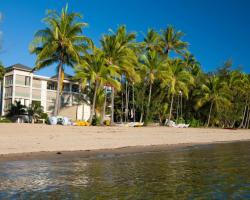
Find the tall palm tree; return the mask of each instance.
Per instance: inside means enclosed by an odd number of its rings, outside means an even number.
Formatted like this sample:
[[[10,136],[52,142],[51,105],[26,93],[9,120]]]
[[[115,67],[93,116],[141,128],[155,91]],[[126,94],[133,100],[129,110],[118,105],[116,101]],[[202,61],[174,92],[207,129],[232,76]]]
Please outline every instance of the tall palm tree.
[[[143,44],[148,52],[148,50],[155,51],[153,50],[158,51],[160,52],[162,48],[160,47],[164,44],[160,43],[162,42],[160,35],[155,31],[153,30],[155,29],[149,29],[147,33],[144,37]]]
[[[207,122],[207,127],[210,125],[211,117],[213,110],[217,110],[221,107],[219,106],[225,105],[229,106],[231,105],[230,98],[231,98],[226,83],[221,80],[218,76],[212,75],[205,80],[205,81],[201,86],[201,88],[197,91],[196,95],[198,96],[196,107],[197,108],[203,107],[202,106],[207,103],[210,104],[210,105]]]
[[[111,34],[104,35],[101,40],[101,44],[107,63],[107,65],[111,66],[113,65],[117,66],[120,76],[125,75],[127,78],[138,79],[139,76],[137,74],[134,68],[137,63],[137,58],[135,53],[132,49],[136,48],[136,44],[134,42],[136,35],[133,33],[127,33],[126,28],[125,26],[120,26],[116,32],[111,31]],[[115,122],[114,121],[114,96],[115,90],[112,86],[111,107],[111,123]]]
[[[184,65],[182,60],[178,59],[173,59],[175,60],[169,60],[167,70],[163,76],[165,78],[163,83],[162,86],[165,87],[167,86],[168,90],[168,94],[170,95],[171,99],[171,101],[169,113],[169,117],[167,122],[169,123],[171,119],[172,115],[173,104],[175,95],[179,94],[181,91],[181,95],[182,93],[184,97],[188,98],[189,86],[194,84],[194,79],[193,77],[187,70],[183,65]]]
[[[169,26],[166,28],[167,29],[162,31],[162,45],[163,53],[164,53],[168,56],[170,51],[172,51],[178,54],[184,55],[183,54],[186,50],[187,46],[188,48],[188,43],[181,40],[184,35],[185,34],[181,31],[176,31],[173,26]]]
[[[146,119],[148,119],[149,114],[149,110],[151,102],[152,91],[152,87],[155,80],[156,79],[161,79],[162,77],[162,73],[165,69],[166,70],[167,63],[167,59],[163,56],[158,53],[159,52],[149,50],[146,54],[142,55],[141,58],[142,68],[144,72],[146,81],[148,82],[149,88],[149,94],[148,98],[146,115]]]
[[[83,57],[80,65],[76,67],[76,73],[75,78],[79,80],[80,79],[82,83],[83,87],[85,87],[87,83],[92,84],[93,84],[94,88],[94,93],[92,102],[90,119],[89,120],[91,124],[95,113],[97,93],[100,88],[100,87],[104,87],[105,84],[111,85],[113,87],[117,88],[118,90],[120,89],[120,85],[118,81],[113,78],[113,77],[117,76],[117,67],[114,65],[106,65],[106,60],[104,52],[99,49],[95,48],[94,48],[93,52],[87,54]]]
[[[62,76],[65,66],[73,67],[77,63],[79,63],[79,59],[85,52],[91,42],[87,37],[83,36],[83,28],[87,26],[87,24],[79,21],[82,17],[79,13],[68,13],[68,5],[66,8],[62,9],[61,13],[54,11],[48,11],[47,16],[42,20],[46,23],[47,27],[44,29],[37,31],[32,42],[30,46],[30,53],[37,55],[36,61],[36,65],[34,70],[38,70],[53,64],[57,64],[57,91],[55,108],[54,113],[56,115],[58,114],[60,107],[60,95],[61,85],[63,81]]]

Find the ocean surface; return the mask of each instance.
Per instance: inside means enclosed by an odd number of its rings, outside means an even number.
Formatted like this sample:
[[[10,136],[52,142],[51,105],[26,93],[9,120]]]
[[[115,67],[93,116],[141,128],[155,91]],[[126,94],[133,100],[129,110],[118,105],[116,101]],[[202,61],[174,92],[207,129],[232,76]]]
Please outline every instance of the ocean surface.
[[[236,143],[205,145],[169,149],[159,152],[153,152],[130,154],[122,154],[118,155],[110,154],[100,154],[87,158],[70,158],[50,160],[28,160],[0,162],[0,199],[94,199],[106,200],[127,199],[135,200],[138,199],[145,200],[164,199],[250,199],[250,142],[238,142]]]

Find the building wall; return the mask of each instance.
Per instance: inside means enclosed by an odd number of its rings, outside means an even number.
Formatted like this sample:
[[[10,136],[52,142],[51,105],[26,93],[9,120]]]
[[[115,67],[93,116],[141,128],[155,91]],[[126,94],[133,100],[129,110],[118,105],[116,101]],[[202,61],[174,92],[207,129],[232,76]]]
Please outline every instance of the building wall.
[[[3,92],[2,107],[2,115],[6,114],[12,104],[16,101],[20,101],[24,105],[28,106],[34,101],[40,101],[44,109],[44,111],[51,115],[53,114],[56,97],[56,80],[41,76],[37,76],[32,73],[15,69],[5,74],[3,82]],[[77,93],[79,90],[79,86],[76,84],[65,79],[61,102],[63,107],[67,108],[79,104],[79,94]],[[66,110],[65,116],[68,110],[70,111],[70,116],[77,116],[78,119],[85,119],[89,117],[90,111],[89,106],[85,105],[80,105],[78,109],[67,109]],[[73,114],[74,111],[78,113]],[[55,86],[54,88],[53,83]]]

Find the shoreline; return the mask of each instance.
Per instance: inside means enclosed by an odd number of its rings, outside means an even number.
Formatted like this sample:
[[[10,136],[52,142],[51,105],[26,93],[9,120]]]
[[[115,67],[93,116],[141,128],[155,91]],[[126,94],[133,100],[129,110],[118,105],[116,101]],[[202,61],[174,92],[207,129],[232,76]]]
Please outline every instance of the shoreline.
[[[0,161],[35,159],[55,159],[69,157],[89,157],[101,154],[115,154],[138,153],[166,150],[175,148],[211,144],[250,141],[250,130],[235,130],[221,129],[193,128],[183,129],[163,127],[143,127],[139,128],[121,127],[74,127],[54,126],[35,124],[0,124]]]
[[[110,149],[104,149],[86,150],[64,151],[54,151],[32,152],[25,153],[3,154],[0,155],[0,164],[4,162],[19,161],[45,160],[50,161],[59,161],[67,159],[88,159],[102,157],[111,157],[109,155],[116,156],[125,155],[139,154],[150,153],[154,153],[175,150],[184,148],[199,147],[210,145],[231,144],[241,142],[250,142],[250,140],[237,140],[235,141],[231,141],[204,143],[194,143],[172,144],[161,145],[139,146],[130,146],[118,148]]]

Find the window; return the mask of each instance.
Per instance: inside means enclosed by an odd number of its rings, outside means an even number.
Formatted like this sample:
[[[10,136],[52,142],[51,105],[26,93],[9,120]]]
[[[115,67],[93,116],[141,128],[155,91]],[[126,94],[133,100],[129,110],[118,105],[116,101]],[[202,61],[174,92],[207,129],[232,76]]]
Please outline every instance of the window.
[[[63,91],[69,92],[70,90],[70,84],[66,83],[64,83],[63,86]]]
[[[11,76],[6,76],[5,79],[5,84],[6,86],[14,84],[13,83],[13,75],[9,75]]]
[[[47,82],[47,89],[50,90],[57,90],[57,83],[55,82]]]
[[[25,76],[25,86],[29,86],[30,84],[30,77],[29,76]]]
[[[13,99],[6,99],[4,104],[4,108],[5,110],[9,110],[11,108],[12,100]]]
[[[79,85],[74,84],[73,86],[72,84],[72,92],[80,93],[79,92]]]
[[[5,90],[5,97],[11,97],[12,95],[12,87],[6,87]]]
[[[33,79],[32,86],[35,88],[39,88],[40,90],[41,86],[41,80],[37,79]]]

